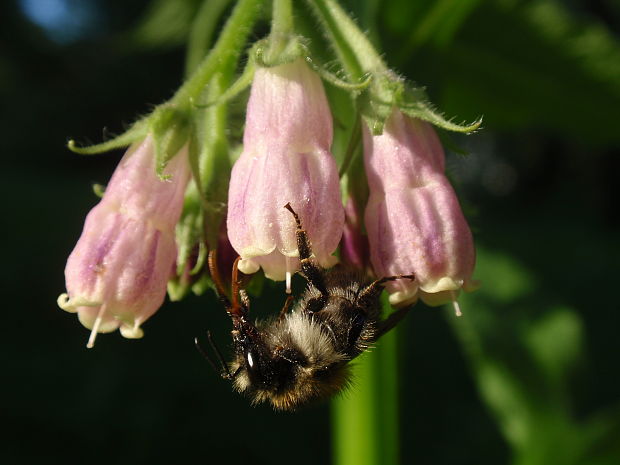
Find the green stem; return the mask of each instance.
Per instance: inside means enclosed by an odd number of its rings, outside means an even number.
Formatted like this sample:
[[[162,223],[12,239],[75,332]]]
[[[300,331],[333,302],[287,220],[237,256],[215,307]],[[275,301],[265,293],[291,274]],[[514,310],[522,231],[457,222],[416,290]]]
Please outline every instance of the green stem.
[[[292,4],[291,0],[273,0],[272,21],[271,30],[269,38],[269,46],[265,57],[267,63],[273,63],[278,59],[288,45],[294,30],[294,26],[292,10]]]
[[[307,0],[323,27],[327,36],[335,50],[341,62],[352,79],[361,80],[366,72],[384,72],[388,70],[380,56],[366,36],[335,0]]]
[[[213,35],[219,19],[226,8],[230,5],[231,0],[205,0],[199,10],[192,24],[188,39],[188,44],[186,56],[186,76],[189,77],[196,69],[201,61],[205,56],[211,44]]]
[[[189,103],[190,99],[197,99],[206,85],[220,68],[222,61],[227,61],[232,56],[239,56],[258,14],[260,8],[265,0],[239,0],[226,23],[216,43],[209,54],[199,65],[195,72],[179,89],[170,102],[183,105]]]
[[[364,354],[355,362],[354,385],[350,390],[332,402],[333,465],[397,465],[399,461],[399,423],[398,400],[398,367],[397,328],[381,338],[375,350]]]
[[[228,122],[228,109],[226,104],[218,104],[206,109],[200,135],[202,139],[202,149],[199,156],[200,191],[205,201],[204,207],[204,227],[206,243],[210,248],[215,246],[219,232],[219,227],[224,210],[219,206],[226,203],[227,193],[231,167],[229,155],[230,149],[227,136]],[[207,98],[216,100],[230,84],[233,73],[224,71],[218,72],[209,83],[207,91]]]
[[[292,10],[292,4],[291,0],[273,0],[272,26],[271,31],[272,34],[283,34],[281,35],[291,34],[294,28]]]

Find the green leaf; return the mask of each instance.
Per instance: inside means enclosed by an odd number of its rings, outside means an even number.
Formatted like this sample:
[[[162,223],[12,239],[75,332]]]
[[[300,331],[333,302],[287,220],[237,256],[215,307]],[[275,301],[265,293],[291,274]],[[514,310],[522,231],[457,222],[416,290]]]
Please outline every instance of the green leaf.
[[[555,309],[550,309],[535,322],[531,326],[526,332],[524,340],[528,345],[532,354],[542,369],[542,373],[552,382],[559,385],[568,381],[568,375],[583,351],[582,340],[582,324],[576,313],[569,309],[560,307]]]

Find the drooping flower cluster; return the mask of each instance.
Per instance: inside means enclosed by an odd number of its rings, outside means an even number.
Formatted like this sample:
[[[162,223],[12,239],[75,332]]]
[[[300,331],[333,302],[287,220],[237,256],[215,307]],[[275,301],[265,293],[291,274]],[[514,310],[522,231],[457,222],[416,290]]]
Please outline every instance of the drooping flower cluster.
[[[457,126],[433,112],[418,89],[412,89],[387,68],[364,35],[333,1],[331,10],[316,9],[317,16],[335,14],[320,21],[328,37],[341,37],[331,44],[343,68],[350,80],[346,82],[314,64],[304,38],[294,34],[288,2],[276,2],[285,14],[274,14],[272,34],[252,47],[246,69],[235,83],[231,78],[258,13],[257,2],[242,0],[236,5],[216,45],[178,92],[118,138],[95,147],[74,150],[84,153],[96,153],[133,144],[117,168],[100,203],[88,214],[82,235],[68,260],[65,272],[67,292],[57,300],[62,309],[77,313],[82,324],[92,330],[88,346],[92,346],[97,333],[119,329],[123,337],[142,337],[141,324],[161,306],[167,290],[174,301],[192,291],[198,294],[212,287],[207,253],[231,245],[239,256],[238,267],[246,275],[262,270],[267,278],[286,281],[290,292],[290,275],[299,269],[295,221],[284,207],[288,203],[300,217],[318,263],[327,269],[335,264],[338,245],[343,266],[355,266],[375,276],[414,275],[416,280],[392,280],[386,285],[393,305],[406,305],[420,299],[432,306],[456,300],[461,289],[471,290],[475,257],[472,236],[446,175],[443,149],[430,122],[445,129],[469,133],[479,125]],[[227,126],[227,103],[251,83],[241,153],[231,168],[237,152]],[[350,94],[349,105],[343,110],[342,98],[327,99],[322,80]],[[334,130],[340,134],[340,141],[350,138],[348,145],[334,143]],[[221,232],[226,230],[230,244],[222,243]],[[363,138],[363,158],[355,155]],[[340,40],[351,46],[343,53]]]

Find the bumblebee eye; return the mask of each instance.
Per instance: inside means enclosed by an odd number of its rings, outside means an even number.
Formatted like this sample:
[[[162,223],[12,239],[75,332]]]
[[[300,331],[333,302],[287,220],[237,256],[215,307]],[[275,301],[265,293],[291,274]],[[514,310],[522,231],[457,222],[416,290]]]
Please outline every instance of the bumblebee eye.
[[[255,364],[254,357],[251,351],[247,350],[245,355],[246,363],[246,364],[249,369],[253,369]]]
[[[260,377],[259,358],[258,354],[250,349],[246,349],[244,357],[245,359],[245,364],[247,372],[251,379],[258,380]]]

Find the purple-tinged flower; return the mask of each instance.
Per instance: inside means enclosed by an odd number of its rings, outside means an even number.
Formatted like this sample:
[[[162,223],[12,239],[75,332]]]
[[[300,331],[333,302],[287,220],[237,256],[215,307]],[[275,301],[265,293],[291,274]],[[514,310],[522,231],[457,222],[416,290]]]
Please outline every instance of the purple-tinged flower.
[[[175,227],[182,209],[184,192],[189,178],[189,166],[186,147],[182,149],[167,165],[165,173],[171,176],[169,180],[162,181],[155,172],[154,140],[150,136],[138,144],[134,144],[126,153],[116,169],[105,191],[103,198],[88,214],[81,237],[68,259],[65,271],[67,293],[60,296],[58,300],[60,307],[69,312],[77,312],[81,323],[92,331],[87,347],[92,347],[97,333],[111,332],[119,328],[122,335],[128,338],[141,338],[143,333],[139,326],[160,307],[165,297],[167,281],[171,275],[176,257]]]
[[[295,235],[295,223],[292,214],[282,207],[288,202],[299,215],[308,234],[317,260],[324,268],[333,265],[336,259],[331,255],[337,247],[343,231],[344,213],[340,195],[338,174],[335,161],[329,150],[332,140],[332,118],[321,80],[300,58],[292,63],[266,68],[260,68],[256,71],[248,103],[243,152],[233,168],[230,181],[227,226],[231,244],[241,257],[238,268],[245,273],[256,272],[261,266],[269,279],[282,280],[298,269],[298,253]]]
[[[437,135],[430,124],[404,115],[396,109],[389,118],[381,135],[371,136],[367,129],[364,134],[365,165],[370,189],[370,196],[365,214],[365,222],[370,244],[372,265],[378,276],[415,273],[416,281],[398,280],[387,284],[392,304],[405,304],[414,302],[418,297],[430,305],[438,305],[450,301],[454,302],[460,289],[470,290],[474,285],[471,279],[475,261],[475,254],[471,232],[463,215],[454,191],[444,173],[445,164],[444,153]]]

